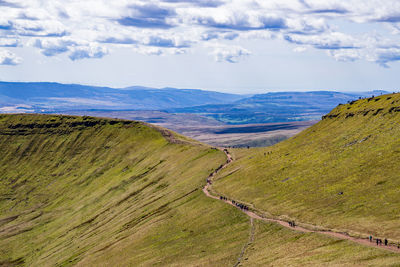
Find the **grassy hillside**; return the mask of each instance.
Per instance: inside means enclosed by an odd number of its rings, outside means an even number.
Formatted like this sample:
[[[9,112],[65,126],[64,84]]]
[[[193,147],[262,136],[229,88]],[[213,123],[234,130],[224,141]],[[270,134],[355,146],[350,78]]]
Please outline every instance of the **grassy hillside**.
[[[252,266],[257,265],[300,266],[306,263],[310,266],[333,265],[373,265],[377,263],[389,265],[400,261],[400,255],[322,236],[317,234],[301,234],[278,225],[255,222],[252,228],[247,217],[237,209],[205,196],[201,190],[209,173],[226,161],[225,155],[221,152],[160,128],[155,128],[139,122],[81,117],[40,115],[1,115],[0,123],[0,266],[25,265],[30,266],[233,266],[252,232],[252,242],[245,251],[242,264]]]
[[[355,244],[349,241],[339,240],[313,233],[301,233],[285,228],[273,223],[267,223],[255,220],[254,239],[244,254],[243,266],[280,266],[284,267],[289,266],[350,266],[399,266],[400,259],[400,255],[396,253],[384,251],[380,249],[366,247]]]
[[[272,147],[259,149],[234,149],[234,156],[238,159],[220,174],[219,179],[214,185],[215,190],[235,199],[248,203],[267,214],[284,218],[290,218],[326,228],[349,232],[355,235],[361,234],[377,236],[382,238],[387,237],[394,243],[400,240],[400,164],[400,94],[392,94],[357,101],[344,105],[340,105],[322,119],[323,120],[294,137]]]
[[[226,160],[222,152],[178,138],[169,143],[159,131],[137,122],[60,116],[21,115],[15,116],[0,116],[0,182],[0,264],[23,263],[28,266],[40,266],[80,264],[86,266],[100,261],[110,266],[131,264],[156,265],[174,264],[185,265],[189,262],[210,263],[217,265],[233,265],[248,234],[248,219],[239,212],[216,201],[207,199],[200,190],[208,174]]]

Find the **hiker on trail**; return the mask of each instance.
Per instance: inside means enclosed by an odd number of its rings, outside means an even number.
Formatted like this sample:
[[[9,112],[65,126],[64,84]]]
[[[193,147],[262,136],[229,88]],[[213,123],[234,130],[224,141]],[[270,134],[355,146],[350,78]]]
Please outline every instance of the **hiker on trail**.
[[[296,226],[294,221],[292,221],[292,226],[295,227]]]
[[[376,239],[376,245],[379,245],[379,239]]]
[[[372,242],[372,235],[370,235],[369,238],[370,242]]]
[[[287,222],[290,224],[288,225],[292,227],[292,222],[291,221]]]
[[[400,249],[400,244],[399,242],[397,248]]]
[[[385,246],[389,245],[388,244],[388,241],[385,237],[384,242]]]

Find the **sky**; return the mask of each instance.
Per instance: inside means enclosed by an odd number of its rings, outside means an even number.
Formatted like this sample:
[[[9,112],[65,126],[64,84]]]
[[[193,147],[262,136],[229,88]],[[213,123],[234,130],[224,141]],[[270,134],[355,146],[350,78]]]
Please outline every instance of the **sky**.
[[[0,81],[46,81],[107,86],[118,88],[137,85],[161,88],[165,87],[190,88],[248,94],[275,91],[298,91],[321,90],[356,91],[378,90],[399,91],[400,55],[400,0],[247,0],[150,0],[146,1],[128,0],[0,0]]]

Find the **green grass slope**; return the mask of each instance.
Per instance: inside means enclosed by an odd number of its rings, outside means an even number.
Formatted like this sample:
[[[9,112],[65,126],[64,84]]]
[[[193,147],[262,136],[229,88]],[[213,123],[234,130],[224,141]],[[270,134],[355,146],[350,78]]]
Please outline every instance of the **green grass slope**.
[[[243,266],[336,266],[399,266],[400,258],[399,254],[378,249],[371,247],[365,247],[346,240],[334,239],[320,234],[310,233],[302,233],[285,228],[273,223],[268,223],[260,221],[255,221],[254,239],[244,254]]]
[[[393,266],[400,261],[400,254],[393,253],[327,237],[317,234],[304,234],[276,225],[255,221],[252,229],[248,217],[237,209],[219,201],[206,197],[201,190],[209,173],[226,161],[224,153],[163,129],[136,122],[85,117],[36,115],[0,115],[0,266],[233,266],[252,232],[253,242],[246,248],[241,264],[249,266],[273,266],[370,265],[382,265]]]
[[[53,266],[83,265],[136,266],[205,264],[219,266],[234,264],[243,244],[248,238],[248,219],[237,210],[205,197],[201,189],[208,174],[225,161],[225,155],[221,152],[176,136],[169,136],[170,142],[156,129],[137,122],[79,117],[32,115],[1,115],[0,123],[0,265]],[[163,130],[165,136],[169,133]]]
[[[383,238],[387,237],[392,242],[398,242],[400,238],[400,122],[400,94],[392,94],[357,101],[344,105],[340,105],[323,118],[323,120],[294,137],[272,147],[259,149],[238,149],[233,152],[237,160],[219,175],[219,180],[214,183],[214,189],[224,195],[248,203],[257,209],[274,216],[284,218],[290,218],[326,228],[349,232],[354,235],[360,234],[377,236]]]

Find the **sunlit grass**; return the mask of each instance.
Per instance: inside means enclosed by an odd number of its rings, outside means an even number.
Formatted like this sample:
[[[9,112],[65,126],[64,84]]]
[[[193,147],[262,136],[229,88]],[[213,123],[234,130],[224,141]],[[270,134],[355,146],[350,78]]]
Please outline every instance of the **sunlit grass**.
[[[359,233],[388,238],[394,242],[400,240],[400,193],[400,123],[400,94],[380,96],[372,99],[363,99],[350,104],[338,106],[323,120],[294,137],[272,147],[256,149],[238,149],[233,151],[237,160],[220,174],[221,179],[213,185],[216,190],[228,196],[251,204],[258,209],[268,212],[275,216],[286,216],[299,221],[355,234]]]

